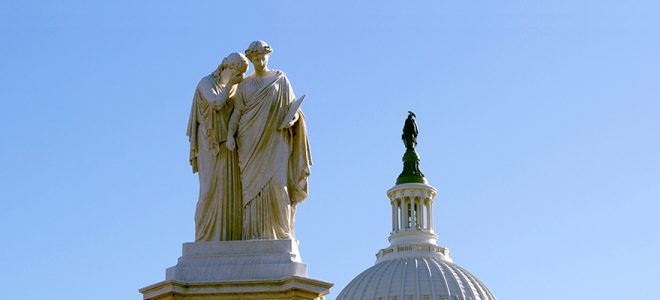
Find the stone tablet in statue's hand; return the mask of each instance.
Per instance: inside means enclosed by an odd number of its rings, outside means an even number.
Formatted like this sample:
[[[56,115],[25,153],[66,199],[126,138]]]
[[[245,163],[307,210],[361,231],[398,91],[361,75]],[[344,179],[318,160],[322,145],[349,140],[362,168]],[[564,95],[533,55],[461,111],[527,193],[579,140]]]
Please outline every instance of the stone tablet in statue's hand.
[[[234,151],[235,149],[235,140],[233,136],[229,136],[226,141],[225,145],[230,151]]]
[[[292,102],[287,115],[284,120],[277,129],[283,129],[291,127],[298,119],[299,117],[299,109],[301,105],[305,98],[305,94],[303,96],[296,100]]]

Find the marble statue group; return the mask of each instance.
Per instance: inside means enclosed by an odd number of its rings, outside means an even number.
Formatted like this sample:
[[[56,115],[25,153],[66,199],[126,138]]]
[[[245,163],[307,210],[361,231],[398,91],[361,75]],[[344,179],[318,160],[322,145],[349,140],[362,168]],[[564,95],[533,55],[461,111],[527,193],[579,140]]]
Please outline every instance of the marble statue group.
[[[250,44],[244,54],[230,53],[211,74],[201,79],[195,90],[187,132],[190,143],[190,161],[193,171],[199,173],[200,191],[195,214],[196,241],[212,241],[266,239],[293,239],[295,207],[307,197],[307,179],[310,174],[311,158],[304,116],[300,107],[303,97],[297,100],[287,76],[281,71],[268,69],[268,61],[273,50],[265,41],[255,41]],[[245,77],[248,68],[248,60],[253,64],[253,72]]]

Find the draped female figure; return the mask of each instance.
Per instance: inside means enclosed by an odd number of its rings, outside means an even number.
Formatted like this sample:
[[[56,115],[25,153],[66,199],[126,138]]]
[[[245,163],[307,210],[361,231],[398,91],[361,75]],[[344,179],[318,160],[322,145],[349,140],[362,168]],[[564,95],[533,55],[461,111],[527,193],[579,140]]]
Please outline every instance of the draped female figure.
[[[230,123],[226,146],[230,148],[237,147],[243,192],[243,220],[242,233],[243,239],[294,239],[294,227],[295,205],[303,201],[307,196],[307,178],[310,174],[311,160],[304,115],[294,103],[295,95],[288,79],[282,71],[267,69],[268,58],[272,50],[264,41],[252,42],[245,54],[253,64],[255,71],[239,84],[235,98],[235,107]],[[286,118],[295,115],[291,120]]]
[[[199,172],[200,191],[195,214],[195,241],[202,241],[240,240],[242,236],[242,208],[240,176],[237,154],[224,147],[227,134],[227,128],[231,114],[234,109],[233,100],[237,84],[242,80],[244,74],[247,70],[247,60],[241,53],[232,53],[224,59],[218,68],[211,74],[201,79],[196,89],[193,100],[187,132],[190,143],[190,162],[194,173]]]

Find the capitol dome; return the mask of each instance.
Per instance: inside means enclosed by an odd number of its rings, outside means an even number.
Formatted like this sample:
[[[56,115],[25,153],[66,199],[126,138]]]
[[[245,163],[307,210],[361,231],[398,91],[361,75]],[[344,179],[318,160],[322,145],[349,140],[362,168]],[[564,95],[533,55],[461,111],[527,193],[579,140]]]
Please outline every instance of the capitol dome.
[[[337,299],[346,300],[452,300],[458,299],[473,300],[485,300],[496,299],[486,286],[473,275],[459,266],[443,258],[439,255],[429,255],[427,256],[416,256],[402,257],[381,262],[364,271],[356,277],[342,290]]]
[[[403,159],[404,168],[395,185],[387,193],[392,209],[392,230],[389,238],[390,247],[380,250],[376,255],[377,259],[375,265],[359,274],[338,295],[337,300],[495,300],[496,298],[482,282],[469,272],[453,263],[448,249],[437,245],[437,236],[434,232],[433,219],[433,205],[437,190],[428,184],[426,179],[419,169],[419,157],[415,151],[417,130],[413,112],[410,112],[405,124],[403,138],[406,149]]]

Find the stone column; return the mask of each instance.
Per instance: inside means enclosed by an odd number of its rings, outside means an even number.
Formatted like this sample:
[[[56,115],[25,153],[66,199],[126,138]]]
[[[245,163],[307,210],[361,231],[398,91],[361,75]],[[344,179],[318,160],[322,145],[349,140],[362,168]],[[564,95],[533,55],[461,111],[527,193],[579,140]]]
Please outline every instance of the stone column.
[[[394,199],[392,202],[391,200],[392,211],[391,215],[392,219],[392,231],[393,233],[397,231],[396,218],[396,202]]]
[[[405,231],[408,231],[410,227],[411,207],[410,198],[408,197],[404,197],[405,217],[404,219],[405,223]]]
[[[422,230],[425,229],[424,218],[425,220],[424,214],[425,210],[424,209],[424,202],[423,198],[418,198],[419,206],[419,220],[418,224],[419,226]]]
[[[433,199],[429,198],[431,199],[428,200],[430,205],[429,206],[428,219],[429,217],[429,228],[432,233],[434,230],[433,213]]]

